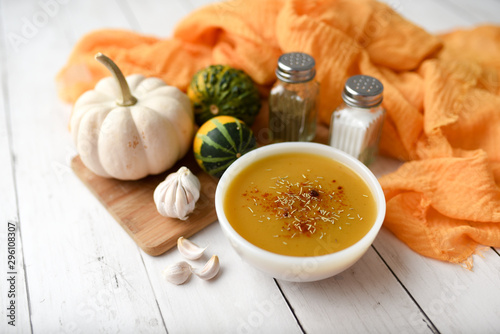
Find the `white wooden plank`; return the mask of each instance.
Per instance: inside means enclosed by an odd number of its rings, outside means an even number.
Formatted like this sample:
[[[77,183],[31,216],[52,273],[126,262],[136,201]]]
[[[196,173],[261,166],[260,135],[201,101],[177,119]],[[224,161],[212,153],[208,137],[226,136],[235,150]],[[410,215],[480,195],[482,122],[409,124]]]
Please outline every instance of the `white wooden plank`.
[[[0,270],[1,276],[0,293],[2,302],[0,306],[0,333],[31,333],[29,314],[29,308],[26,287],[22,242],[19,226],[15,186],[13,176],[13,158],[10,146],[10,121],[8,113],[8,105],[7,96],[8,92],[7,81],[5,33],[2,22],[0,22],[0,34],[1,38],[0,49],[0,162],[0,223],[1,227],[0,234]],[[3,6],[0,5],[0,17],[3,17]],[[8,259],[10,254],[12,258]]]
[[[479,1],[461,0],[445,0],[444,3],[446,7],[452,9],[459,15],[465,18],[471,25],[484,24],[490,24],[488,23],[497,24],[500,22],[500,2],[496,0],[483,0]]]
[[[129,12],[131,17],[132,15],[137,22],[138,27],[137,31],[146,34],[156,36],[160,38],[170,38],[175,27],[180,21],[183,18],[190,12],[191,8],[188,2],[184,1],[164,1],[148,0],[138,1],[128,0],[126,6],[122,3],[122,7],[128,7],[125,10]]]
[[[500,327],[500,290],[498,286],[500,275],[500,256],[489,248],[485,248],[482,256],[474,256],[474,268],[472,272],[457,265],[426,258],[415,253],[386,230],[382,230],[374,245],[379,252],[439,331],[446,333],[496,333]],[[418,333],[426,330],[425,325],[415,320],[420,318],[416,312],[409,317],[413,322]]]
[[[194,10],[195,9],[201,8],[205,6],[209,5],[213,3],[217,3],[221,5],[220,6],[224,7],[225,6],[233,6],[238,5],[237,1],[227,1],[207,0],[187,0],[185,4]]]
[[[390,272],[374,250],[370,248],[366,254],[353,266],[342,273],[329,279],[305,284],[285,282],[280,281],[279,283],[285,295],[289,300],[302,326],[307,333],[368,333],[419,333],[414,326],[423,324],[423,332],[430,332],[434,330],[433,326],[406,292],[395,277]]]
[[[68,167],[69,159],[74,153],[67,127],[69,108],[59,103],[53,82],[56,73],[65,61],[69,50],[67,29],[74,27],[73,31],[89,30],[101,24],[126,26],[123,16],[117,15],[119,8],[109,3],[88,2],[70,2],[60,6],[57,13],[38,29],[37,33],[19,48],[8,55],[9,84],[9,108],[11,112],[13,147],[16,158],[15,176],[18,188],[20,222],[24,243],[26,270],[32,314],[31,321],[35,332],[74,332],[78,333],[122,331],[164,333],[165,329],[140,253],[134,243],[72,173]],[[9,6],[2,17],[6,31],[20,32],[23,16],[30,20],[43,10],[39,2],[31,1]]]
[[[145,255],[144,260],[148,269],[168,331],[174,333],[301,333],[300,328],[281,293],[272,278],[258,271],[242,261],[224,237],[218,223],[214,223],[189,239],[202,247],[209,246],[203,258],[196,261],[185,260],[175,248],[164,255],[156,258]],[[201,267],[213,254],[218,255],[221,265],[221,269],[217,277],[210,281],[204,281],[193,275],[188,282],[183,285],[177,286],[165,281],[160,274],[166,266],[173,264],[179,261],[187,261],[194,267]]]
[[[409,0],[381,0],[389,5],[404,17],[432,33],[442,33],[459,28],[471,28],[479,24],[490,23],[500,23],[500,5],[498,1],[494,0],[475,1],[461,0],[457,1],[453,0],[438,1],[428,0],[413,1]]]
[[[60,13],[55,18],[64,29],[63,36],[67,37],[68,45],[68,51],[71,51],[74,45],[84,34],[101,29],[125,29],[129,30],[133,29],[131,23],[127,20],[127,16],[119,5],[119,1],[113,2],[108,1],[104,2],[91,0],[93,1],[70,1],[66,4],[60,6]]]
[[[382,0],[407,19],[423,28],[431,33],[441,33],[457,27],[466,27],[472,24],[454,11],[445,6],[442,1],[424,0],[415,1],[407,0]]]

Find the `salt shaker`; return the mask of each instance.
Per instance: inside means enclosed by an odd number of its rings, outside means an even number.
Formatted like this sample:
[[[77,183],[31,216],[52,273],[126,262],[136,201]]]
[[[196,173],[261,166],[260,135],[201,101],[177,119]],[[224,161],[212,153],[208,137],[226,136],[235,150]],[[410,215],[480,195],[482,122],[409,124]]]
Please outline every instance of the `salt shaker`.
[[[307,54],[299,52],[285,53],[279,59],[276,71],[277,81],[271,90],[269,101],[269,122],[270,140],[273,142],[296,141],[310,141],[315,138],[316,130],[317,106],[317,100],[319,92],[319,84],[314,80],[316,72],[314,58]]]
[[[332,114],[330,125],[329,142],[330,146],[337,148],[355,157],[366,165],[368,165],[374,161],[377,154],[385,112],[381,105],[383,97],[383,86],[381,82],[375,78],[365,75],[357,75],[349,78],[346,83],[342,93],[343,102]]]

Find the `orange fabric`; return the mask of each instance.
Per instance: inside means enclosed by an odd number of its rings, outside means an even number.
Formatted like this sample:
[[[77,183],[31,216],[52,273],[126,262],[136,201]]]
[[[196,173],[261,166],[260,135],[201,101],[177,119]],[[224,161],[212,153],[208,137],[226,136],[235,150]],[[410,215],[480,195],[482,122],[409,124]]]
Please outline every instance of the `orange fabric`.
[[[404,160],[410,160],[397,171],[380,179],[386,195],[387,205],[386,227],[413,249],[426,256],[457,263],[468,263],[478,244],[500,247],[500,59],[500,27],[484,26],[435,37],[402,18],[388,6],[371,0],[298,0],[280,1],[258,0],[235,0],[211,5],[192,13],[179,24],[172,38],[164,39],[142,36],[131,32],[112,30],[95,31],[86,36],[76,45],[67,64],[58,75],[59,93],[63,100],[74,102],[80,94],[94,86],[97,81],[109,73],[92,58],[96,52],[103,52],[116,61],[125,74],[139,73],[163,78],[166,82],[185,90],[193,74],[199,69],[211,64],[227,64],[244,70],[258,83],[264,93],[275,80],[274,70],[279,56],[284,52],[301,51],[311,54],[317,61],[317,79],[321,83],[320,120],[327,125],[331,113],[340,101],[340,93],[346,78],[361,73],[378,77],[384,84],[384,106],[388,112],[381,142],[381,153]]]

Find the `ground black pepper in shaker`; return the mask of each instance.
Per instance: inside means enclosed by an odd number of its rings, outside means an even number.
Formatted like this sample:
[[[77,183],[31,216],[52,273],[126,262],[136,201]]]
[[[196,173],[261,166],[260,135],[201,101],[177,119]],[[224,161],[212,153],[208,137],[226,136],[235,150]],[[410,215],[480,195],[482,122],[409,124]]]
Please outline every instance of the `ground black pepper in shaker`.
[[[316,72],[315,67],[315,61],[310,55],[299,52],[283,54],[278,61],[278,66],[276,70],[277,81],[271,90],[269,101],[269,120],[270,140],[274,142],[297,141],[310,141],[314,139],[316,132],[317,106],[317,100],[319,92],[319,84],[314,80]]]

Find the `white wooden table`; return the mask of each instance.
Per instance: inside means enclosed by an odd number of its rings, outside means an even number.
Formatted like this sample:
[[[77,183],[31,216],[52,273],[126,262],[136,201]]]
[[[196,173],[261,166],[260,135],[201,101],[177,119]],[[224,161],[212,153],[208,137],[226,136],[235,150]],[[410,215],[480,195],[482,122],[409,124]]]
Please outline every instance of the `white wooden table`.
[[[500,251],[486,247],[482,257],[474,256],[474,271],[426,258],[415,253],[386,230],[382,230],[371,249],[356,265],[336,277],[315,283],[299,284],[276,280],[257,271],[241,261],[225,239],[216,222],[191,238],[197,243],[209,246],[209,254],[219,254],[222,265],[221,274],[213,282],[193,279],[181,287],[168,284],[160,275],[165,266],[182,259],[176,250],[154,258],[141,251],[118,224],[70,170],[69,161],[76,153],[67,129],[70,107],[59,101],[53,77],[65,62],[73,46],[83,34],[95,29],[111,27],[130,29],[167,38],[177,22],[194,9],[210,1],[200,0],[152,1],[2,0],[0,4],[0,249],[0,333],[250,333],[369,333],[500,333]],[[388,0],[396,10],[433,33],[488,22],[500,24],[500,0],[466,1]],[[8,226],[15,226],[15,268],[8,268]],[[382,159],[372,168],[379,176],[393,169],[396,163]],[[15,327],[8,325],[11,302],[15,301]],[[38,20],[32,30],[25,28]],[[24,37],[17,41],[14,35]]]

